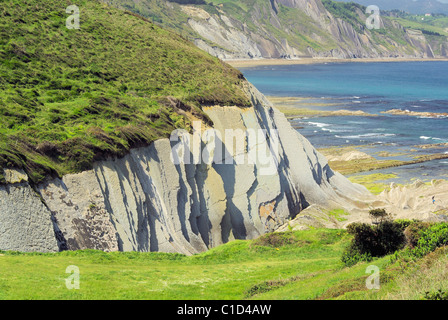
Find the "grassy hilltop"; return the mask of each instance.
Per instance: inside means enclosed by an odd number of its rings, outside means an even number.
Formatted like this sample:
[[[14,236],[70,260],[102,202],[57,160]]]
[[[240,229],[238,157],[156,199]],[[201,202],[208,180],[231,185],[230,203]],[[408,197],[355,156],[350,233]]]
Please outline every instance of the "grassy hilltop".
[[[122,156],[133,146],[145,145],[159,137],[167,137],[174,128],[189,128],[188,114],[207,120],[200,109],[203,104],[213,104],[246,106],[250,103],[239,87],[242,77],[240,72],[203,52],[182,37],[158,27],[151,22],[132,13],[109,7],[98,1],[79,0],[76,4],[80,10],[80,29],[68,29],[65,22],[70,15],[65,10],[73,2],[64,0],[41,1],[35,0],[7,0],[0,2],[0,168],[13,167],[24,169],[35,184],[49,175],[61,175],[89,169],[94,161],[109,156]]]

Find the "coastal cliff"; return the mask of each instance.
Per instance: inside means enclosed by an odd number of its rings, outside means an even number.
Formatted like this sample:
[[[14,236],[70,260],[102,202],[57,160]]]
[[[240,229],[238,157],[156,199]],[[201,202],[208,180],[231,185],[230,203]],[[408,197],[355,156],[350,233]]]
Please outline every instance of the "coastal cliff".
[[[427,58],[446,57],[448,45],[447,37],[443,34],[425,35],[417,27],[413,28],[404,27],[400,22],[385,14],[379,16],[379,29],[368,29],[366,22],[370,16],[365,7],[354,3],[343,3],[325,0],[228,1],[221,3],[211,3],[200,5],[187,4],[181,5],[175,1],[147,0],[143,1],[127,0],[102,0],[113,5],[144,15],[163,26],[185,36],[206,52],[225,60],[252,59],[282,59],[323,58],[348,59],[357,58]]]
[[[203,109],[214,123],[214,129],[221,131],[226,129],[263,130],[269,136],[278,131],[278,153],[269,152],[271,139],[255,144],[247,140],[244,150],[247,156],[252,146],[265,153],[268,161],[238,164],[173,164],[171,151],[174,143],[168,139],[159,139],[147,147],[133,149],[125,156],[95,163],[93,169],[46,181],[32,188],[25,173],[15,170],[8,170],[4,176],[8,183],[0,188],[0,250],[47,251],[90,249],[109,251],[148,251],[177,252],[190,255],[203,251],[234,239],[253,239],[267,232],[272,232],[312,204],[317,204],[323,207],[349,207],[368,193],[365,188],[351,183],[341,175],[331,170],[325,158],[315,150],[307,140],[291,127],[284,115],[277,110],[250,84],[246,83],[244,87],[252,105],[248,108],[213,106]],[[275,174],[263,174],[263,168],[272,163],[276,164]],[[224,145],[228,153],[222,156],[237,156],[230,148]],[[205,146],[210,142],[202,141]]]
[[[108,6],[99,1],[79,0],[79,9],[83,14],[80,29],[67,29],[66,0],[56,0],[42,4],[38,0],[22,1],[20,7],[9,1],[0,3],[0,13],[6,28],[1,29],[0,56],[0,114],[0,250],[36,251],[40,252],[87,249],[110,251],[145,251],[177,252],[189,255],[204,251],[235,239],[251,239],[276,230],[313,204],[326,208],[357,209],[357,199],[370,195],[365,188],[353,184],[330,168],[327,161],[288,121],[238,70],[197,48],[194,44],[138,15]]]

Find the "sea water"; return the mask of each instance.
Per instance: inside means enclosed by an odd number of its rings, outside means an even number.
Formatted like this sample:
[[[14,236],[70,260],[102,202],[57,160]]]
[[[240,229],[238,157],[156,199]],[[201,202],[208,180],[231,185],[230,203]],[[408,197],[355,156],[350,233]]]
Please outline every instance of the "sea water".
[[[414,146],[425,144],[435,144],[448,142],[448,117],[424,117],[386,114],[382,112],[393,109],[437,113],[448,113],[448,61],[426,61],[422,62],[333,63],[326,63],[306,65],[264,66],[240,69],[246,78],[264,94],[268,96],[307,98],[301,101],[304,105],[297,104],[297,107],[310,108],[321,110],[360,110],[377,116],[345,116],[300,118],[291,120],[292,124],[317,148],[345,145],[364,146],[361,151],[374,155],[378,158],[378,152],[384,151],[399,155],[391,159],[408,160],[415,154],[432,152],[443,153],[448,152],[448,148],[432,150],[418,148]],[[398,168],[390,168],[373,172],[396,173],[400,176],[401,181],[416,178],[426,181],[433,179],[448,178],[448,159],[426,162]]]

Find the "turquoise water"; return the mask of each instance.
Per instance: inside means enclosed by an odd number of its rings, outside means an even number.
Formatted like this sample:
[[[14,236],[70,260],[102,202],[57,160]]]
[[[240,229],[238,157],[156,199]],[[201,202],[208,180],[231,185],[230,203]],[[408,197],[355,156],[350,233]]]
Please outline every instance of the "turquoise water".
[[[378,115],[374,117],[318,117],[291,120],[292,124],[299,128],[299,132],[309,139],[312,144],[318,148],[343,145],[370,145],[363,151],[373,154],[383,150],[394,153],[408,151],[416,145],[448,142],[448,117],[421,117],[392,115],[380,113],[392,109],[398,109],[422,112],[448,113],[448,62],[439,62],[396,62],[374,63],[335,63],[307,65],[265,66],[240,69],[248,80],[252,83],[263,93],[268,96],[297,97],[307,98],[306,102],[313,102],[325,105],[314,108],[324,110],[359,110]],[[404,167],[399,169],[402,176],[420,178],[424,180],[443,177],[447,179],[448,160],[439,160],[417,165],[408,168]],[[434,151],[442,153],[448,152],[447,148]],[[381,171],[393,172],[393,168]],[[425,149],[416,152],[427,153]],[[308,107],[299,104],[296,107]]]

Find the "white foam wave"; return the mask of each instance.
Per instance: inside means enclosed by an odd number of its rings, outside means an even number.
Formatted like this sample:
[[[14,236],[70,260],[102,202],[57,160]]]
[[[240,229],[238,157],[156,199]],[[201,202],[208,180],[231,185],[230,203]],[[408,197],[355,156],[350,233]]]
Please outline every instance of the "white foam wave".
[[[418,118],[423,119],[443,119],[448,118],[448,116],[441,115],[438,115],[434,116],[418,116]]]
[[[322,123],[316,122],[308,122],[308,123],[317,127],[322,128],[329,126],[331,125],[329,124]]]
[[[346,123],[355,124],[367,124],[367,122],[359,121],[349,121]]]
[[[396,136],[396,134],[391,134],[373,133],[369,133],[365,134],[355,135],[341,136],[335,135],[335,137],[345,139],[355,139],[368,138],[372,138],[387,137]]]
[[[437,142],[438,143],[448,143],[448,139],[445,139],[436,137],[420,136],[420,139],[425,140],[432,140]]]
[[[351,132],[351,130],[340,129],[336,129],[322,128],[321,130],[332,133],[338,133]]]
[[[420,136],[420,139],[427,140],[434,140],[441,141],[445,141],[446,139],[436,137]]]

